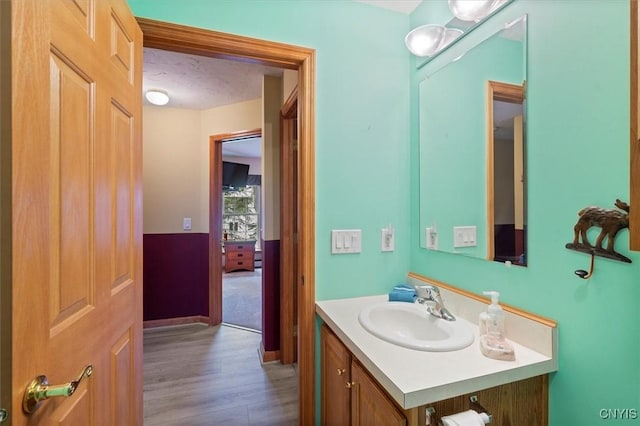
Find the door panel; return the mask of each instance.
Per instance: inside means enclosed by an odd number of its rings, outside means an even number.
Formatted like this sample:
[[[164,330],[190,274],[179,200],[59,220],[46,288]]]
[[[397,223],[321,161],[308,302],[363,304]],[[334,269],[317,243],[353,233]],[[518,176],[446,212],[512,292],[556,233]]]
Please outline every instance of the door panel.
[[[12,421],[14,425],[142,425],[142,347],[141,96],[142,34],[124,0],[16,0],[12,2],[13,71],[12,77],[13,265]],[[93,364],[93,374],[82,381],[73,396],[48,399],[32,414],[24,414],[21,406],[25,388],[36,375],[46,374],[51,385],[68,384],[87,364]]]

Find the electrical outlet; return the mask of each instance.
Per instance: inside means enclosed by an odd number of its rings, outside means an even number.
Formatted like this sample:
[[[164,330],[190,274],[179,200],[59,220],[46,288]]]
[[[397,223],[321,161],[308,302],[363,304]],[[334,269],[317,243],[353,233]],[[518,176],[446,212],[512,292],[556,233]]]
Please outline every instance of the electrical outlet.
[[[390,226],[381,230],[381,251],[385,252],[389,252],[394,251],[394,229]]]
[[[192,219],[190,218],[184,218],[183,221],[183,230],[188,231],[190,231],[192,228]]]
[[[426,248],[432,250],[437,250],[438,248],[438,236],[435,227],[427,227],[425,236],[426,240]]]

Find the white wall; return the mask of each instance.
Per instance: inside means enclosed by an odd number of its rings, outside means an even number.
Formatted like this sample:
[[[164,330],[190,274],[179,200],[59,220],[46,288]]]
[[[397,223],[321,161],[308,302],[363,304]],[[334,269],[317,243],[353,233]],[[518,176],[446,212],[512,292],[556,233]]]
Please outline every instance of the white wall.
[[[202,140],[200,136],[200,111],[150,106],[144,106],[143,111],[143,206],[144,212],[143,221],[144,233],[175,233],[182,232],[183,217],[192,217],[192,232],[205,232],[204,221],[201,216],[199,199],[202,185],[200,169],[202,164],[200,156]]]
[[[186,232],[182,230],[183,218],[192,217],[192,232],[209,233],[209,137],[213,135],[260,128],[262,127],[262,99],[257,99],[202,111],[150,106],[143,107],[143,159],[144,233],[177,233]]]
[[[263,132],[262,179],[262,198],[263,202],[262,229],[262,239],[267,240],[278,240],[280,236],[280,164],[279,157],[280,151],[279,147],[280,139],[280,109],[282,105],[282,81],[281,77],[264,76],[263,81],[263,115],[264,119]]]

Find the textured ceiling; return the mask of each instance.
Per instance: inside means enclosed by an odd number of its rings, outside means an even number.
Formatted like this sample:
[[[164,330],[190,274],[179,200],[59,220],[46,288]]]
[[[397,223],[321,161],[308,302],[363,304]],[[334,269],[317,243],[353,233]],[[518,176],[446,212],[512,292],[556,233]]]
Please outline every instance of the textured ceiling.
[[[165,91],[170,95],[169,107],[201,110],[258,98],[262,96],[262,75],[280,76],[284,73],[282,69],[228,60],[205,57],[149,48],[143,48],[143,92],[152,89],[160,89]]]

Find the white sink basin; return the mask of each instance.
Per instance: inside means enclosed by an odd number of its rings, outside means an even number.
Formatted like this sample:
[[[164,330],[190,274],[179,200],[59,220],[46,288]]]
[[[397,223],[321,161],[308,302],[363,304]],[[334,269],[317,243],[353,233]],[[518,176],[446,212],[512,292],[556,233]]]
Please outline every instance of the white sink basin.
[[[370,306],[362,310],[359,315],[359,322],[365,329],[377,337],[388,342],[407,348],[424,351],[442,352],[458,350],[468,346],[475,340],[471,327],[464,320],[449,321],[433,316],[427,312],[427,306],[403,302],[385,302]]]

